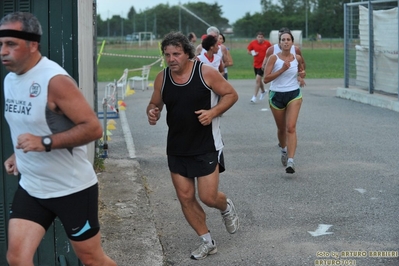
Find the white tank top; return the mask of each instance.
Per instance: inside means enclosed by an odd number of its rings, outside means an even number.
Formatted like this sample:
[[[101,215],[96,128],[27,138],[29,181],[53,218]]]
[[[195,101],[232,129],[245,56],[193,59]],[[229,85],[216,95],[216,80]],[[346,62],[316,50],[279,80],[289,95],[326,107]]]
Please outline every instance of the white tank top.
[[[202,53],[202,54],[198,56],[198,59],[205,64],[213,67],[214,69],[219,70],[219,66],[222,58],[217,54],[215,54],[213,55],[213,59],[211,60],[208,58],[206,53]]]
[[[290,68],[288,69],[275,79],[271,82],[270,89],[271,91],[280,92],[286,92],[293,91],[299,88],[297,77],[298,69],[298,62],[294,54],[294,60],[290,62]],[[273,73],[279,70],[283,65],[284,61],[280,59],[278,55],[276,55],[277,59],[273,67],[272,72]]]
[[[219,48],[217,54],[222,60],[223,58],[223,53],[221,48],[219,44]],[[200,54],[201,55],[202,55],[206,53],[207,51],[207,49],[206,51],[203,47]]]
[[[10,127],[12,140],[15,148],[17,141],[17,137],[21,134],[28,132],[37,136],[44,136],[67,130],[74,125],[69,119],[62,115],[57,114],[47,109],[48,83],[55,75],[65,75],[69,76],[67,72],[56,63],[43,56],[39,63],[27,72],[21,75],[10,72],[6,77],[4,81],[5,111],[5,117]],[[16,158],[17,168],[21,174],[20,185],[32,196],[44,199],[65,196],[85,189],[97,183],[97,177],[90,162],[87,160],[87,150],[86,146],[81,146],[68,149],[55,149],[48,152],[29,152],[25,153],[20,149],[14,149]]]

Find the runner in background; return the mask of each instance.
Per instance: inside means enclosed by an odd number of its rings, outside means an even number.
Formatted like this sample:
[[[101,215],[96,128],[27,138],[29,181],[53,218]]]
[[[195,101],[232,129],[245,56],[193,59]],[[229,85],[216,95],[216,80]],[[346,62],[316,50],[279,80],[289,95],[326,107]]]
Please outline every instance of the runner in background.
[[[218,54],[219,46],[217,40],[212,35],[208,35],[202,40],[201,44],[205,51],[207,52],[201,54],[197,56],[197,59],[205,64],[210,66],[217,70],[223,75],[224,73],[224,65],[222,59]]]
[[[263,32],[258,32],[255,40],[251,41],[247,47],[248,54],[253,55],[253,64],[255,76],[255,87],[254,94],[251,99],[251,103],[256,103],[259,90],[262,90],[260,95],[259,100],[263,100],[267,92],[264,88],[264,85],[262,81],[263,74],[264,74],[262,66],[267,50],[271,45],[269,41],[265,40]]]
[[[224,75],[223,75],[226,80],[228,80],[228,67],[233,66],[233,60],[229,50],[229,48],[224,45],[225,41],[225,37],[221,32],[218,39],[218,43],[221,48],[225,47],[226,53],[224,64]]]

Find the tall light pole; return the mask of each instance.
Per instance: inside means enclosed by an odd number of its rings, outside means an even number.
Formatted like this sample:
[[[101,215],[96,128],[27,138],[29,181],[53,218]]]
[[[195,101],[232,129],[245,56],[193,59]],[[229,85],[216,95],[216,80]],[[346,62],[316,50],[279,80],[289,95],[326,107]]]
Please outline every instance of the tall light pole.
[[[181,33],[181,5],[179,0],[179,30]]]
[[[147,32],[147,19],[146,12],[144,12],[145,18],[145,30],[143,31]]]
[[[108,39],[110,36],[110,32],[109,17],[109,9],[108,11],[107,26],[108,34],[107,32],[108,35]]]
[[[124,32],[123,29],[123,10],[121,13],[121,35],[123,41]]]
[[[156,39],[157,37],[157,17],[155,12],[154,16],[154,20],[153,33]]]
[[[306,19],[305,32],[306,35],[305,36],[306,39],[308,39],[308,0],[305,0],[305,15]]]
[[[135,13],[133,13],[133,33],[136,33],[136,29],[135,18]]]

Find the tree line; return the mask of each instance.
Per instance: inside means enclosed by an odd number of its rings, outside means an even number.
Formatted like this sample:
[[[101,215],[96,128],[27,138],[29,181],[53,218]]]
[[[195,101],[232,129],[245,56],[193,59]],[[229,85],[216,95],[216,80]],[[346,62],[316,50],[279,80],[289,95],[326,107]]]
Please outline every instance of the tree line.
[[[235,37],[242,37],[253,38],[259,30],[263,32],[267,35],[271,31],[286,27],[297,30],[302,30],[302,36],[305,38],[314,38],[319,32],[323,37],[336,38],[343,38],[344,13],[343,8],[344,3],[355,2],[351,0],[279,0],[276,4],[271,0],[259,0],[263,9],[253,14],[247,13],[241,18],[230,24],[228,18],[222,12],[222,6],[216,3],[212,4],[208,4],[203,2],[189,3],[182,5],[183,7],[177,5],[161,4],[143,11],[137,12],[133,5],[128,12],[127,18],[123,18],[119,15],[114,15],[110,18],[104,19],[99,15],[97,17],[97,36],[102,37],[119,37],[140,32],[152,32],[156,38],[161,38],[171,31],[180,31],[186,34],[190,32],[195,32],[198,37],[205,33],[209,25],[216,26],[223,32],[229,29],[233,29],[233,33]]]

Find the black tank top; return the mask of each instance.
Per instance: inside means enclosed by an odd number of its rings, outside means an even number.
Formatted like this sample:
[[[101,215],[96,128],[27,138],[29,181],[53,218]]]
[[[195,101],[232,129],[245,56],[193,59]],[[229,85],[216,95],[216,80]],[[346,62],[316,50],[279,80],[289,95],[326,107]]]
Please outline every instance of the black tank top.
[[[161,91],[163,101],[165,104],[167,112],[166,120],[169,127],[167,141],[167,154],[177,156],[192,156],[216,151],[223,148],[219,126],[219,117],[214,119],[210,125],[204,127],[199,121],[195,111],[203,109],[208,110],[217,104],[218,96],[205,83],[203,79],[201,69],[202,63],[194,59],[193,68],[190,77],[186,83],[182,84],[175,83],[170,73],[169,67],[164,70],[164,78]]]

